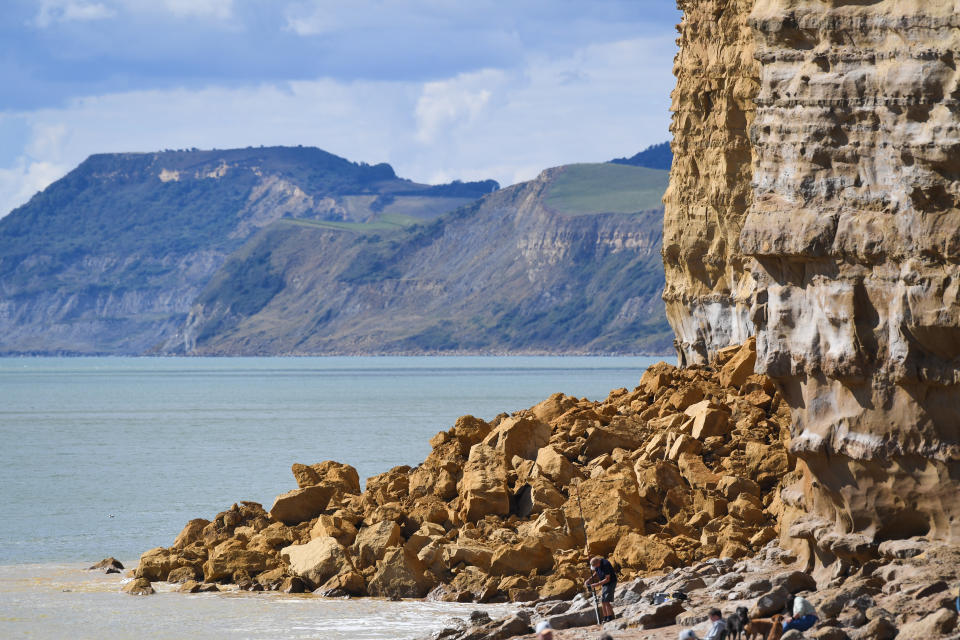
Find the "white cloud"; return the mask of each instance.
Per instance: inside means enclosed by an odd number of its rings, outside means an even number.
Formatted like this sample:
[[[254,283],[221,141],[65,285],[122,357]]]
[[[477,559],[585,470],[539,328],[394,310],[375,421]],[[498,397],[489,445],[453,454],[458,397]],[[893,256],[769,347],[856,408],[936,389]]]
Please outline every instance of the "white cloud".
[[[0,168],[0,217],[4,216],[17,206],[26,202],[35,194],[66,173],[69,167],[48,162],[31,162],[25,157],[20,157],[14,166],[7,168]]]
[[[490,101],[494,88],[499,86],[504,80],[504,73],[492,70],[486,70],[475,73],[463,74],[451,80],[430,82],[426,83],[416,106],[417,137],[421,142],[428,143],[434,142],[439,134],[454,124],[477,121]]]
[[[33,23],[38,27],[46,28],[55,23],[66,22],[102,20],[114,17],[116,13],[113,9],[100,2],[86,2],[79,0],[43,0]]]
[[[74,100],[64,107],[5,114],[31,133],[14,165],[0,170],[0,216],[94,152],[155,151],[166,148],[224,148],[254,145],[313,145],[355,161],[390,162],[399,175],[424,182],[494,178],[505,186],[535,176],[540,170],[563,163],[601,161],[632,154],[646,146],[666,139],[674,46],[671,37],[633,40],[586,47],[562,58],[527,57],[515,70],[487,70],[430,82],[340,81],[329,79],[239,88],[178,89],[119,93]]]
[[[162,4],[174,15],[182,17],[187,16],[210,17],[222,20],[230,18],[233,14],[233,0],[162,0]]]

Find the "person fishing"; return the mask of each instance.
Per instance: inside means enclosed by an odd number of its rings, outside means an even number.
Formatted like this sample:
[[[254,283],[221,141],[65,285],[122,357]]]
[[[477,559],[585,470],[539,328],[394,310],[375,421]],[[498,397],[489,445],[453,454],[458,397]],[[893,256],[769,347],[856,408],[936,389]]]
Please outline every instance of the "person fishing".
[[[602,586],[601,596],[602,622],[608,622],[614,620],[613,602],[617,581],[617,574],[611,563],[605,558],[595,555],[590,561],[590,567],[593,575],[584,582],[585,587],[592,589]]]

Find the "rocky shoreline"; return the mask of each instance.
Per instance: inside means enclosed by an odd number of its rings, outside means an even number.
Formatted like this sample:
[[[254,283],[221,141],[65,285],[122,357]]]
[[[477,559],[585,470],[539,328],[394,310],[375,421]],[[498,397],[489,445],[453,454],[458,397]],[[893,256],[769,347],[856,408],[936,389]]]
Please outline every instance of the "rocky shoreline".
[[[526,410],[498,416],[489,422],[468,415],[431,439],[432,451],[418,467],[401,466],[368,479],[363,491],[355,468],[334,461],[291,467],[298,487],[277,497],[270,509],[244,501],[210,519],[192,519],[170,547],[144,552],[125,591],[149,595],[156,580],[177,583],[181,592],[217,591],[227,583],[249,591],[313,592],[326,597],[428,598],[448,602],[517,602],[516,614],[493,621],[480,612],[429,637],[439,640],[505,638],[527,634],[536,620],[549,619],[556,629],[581,629],[594,623],[592,604],[579,592],[585,575],[584,533],[590,554],[606,554],[622,568],[617,596],[618,620],[605,626],[623,638],[659,637],[632,633],[702,623],[707,606],[749,606],[757,616],[770,613],[791,592],[817,590],[810,597],[829,618],[815,638],[893,638],[898,627],[923,624],[946,633],[954,628],[957,618],[946,606],[960,573],[957,549],[918,538],[881,544],[880,556],[858,565],[838,564],[834,576],[808,575],[784,542],[780,522],[786,509],[780,493],[800,476],[788,451],[790,412],[770,380],[753,372],[756,352],[753,340],[721,351],[710,364],[680,369],[661,362],[646,371],[635,389],[616,389],[599,403],[557,394]],[[652,593],[683,591],[689,600],[653,604]]]
[[[634,390],[616,389],[600,403],[557,394],[527,410],[499,416],[489,423],[468,415],[431,440],[432,451],[418,467],[398,467],[367,480],[365,492],[353,467],[335,462],[292,466],[298,488],[277,497],[269,512],[257,503],[242,502],[208,520],[192,519],[170,547],[150,550],[141,557],[135,576],[150,581],[234,583],[250,589],[312,590],[325,595],[432,598],[462,602],[530,601],[574,596],[584,576],[583,553],[585,532],[591,553],[610,555],[628,578],[716,557],[742,558],[778,537],[779,488],[793,465],[782,443],[790,415],[769,381],[752,373],[756,350],[750,342],[721,353],[712,365],[679,369],[661,362],[649,369]]]

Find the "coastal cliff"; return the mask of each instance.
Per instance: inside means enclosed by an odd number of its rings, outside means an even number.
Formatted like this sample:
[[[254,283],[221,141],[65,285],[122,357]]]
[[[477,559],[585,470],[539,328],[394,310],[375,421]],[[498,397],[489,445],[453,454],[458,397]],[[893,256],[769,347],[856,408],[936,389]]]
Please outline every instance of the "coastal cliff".
[[[658,205],[668,175],[662,171],[610,164],[588,164],[551,168],[532,180],[496,192],[431,223],[400,230],[361,227],[336,228],[300,220],[278,220],[249,241],[213,278],[194,304],[183,327],[162,351],[198,355],[228,355],[485,352],[594,353],[666,353],[671,338],[662,307],[663,275],[660,256],[662,210]]]
[[[748,310],[754,286],[738,244],[741,226],[753,199],[750,180],[753,152],[747,134],[755,116],[754,99],[758,90],[758,66],[753,57],[753,36],[747,23],[752,0],[709,0],[678,3],[685,13],[679,28],[679,51],[673,68],[678,81],[672,96],[673,162],[670,183],[664,198],[665,206],[663,255],[666,277],[664,299],[681,364],[707,363],[722,347],[742,342],[754,333]]]
[[[788,447],[799,461],[795,482],[783,492],[782,542],[803,554],[809,565],[842,571],[877,555],[878,544],[918,535],[951,542],[960,541],[960,374],[960,315],[957,240],[960,234],[960,127],[956,52],[960,46],[958,4],[952,0],[865,3],[770,0],[720,2],[700,0],[685,2],[674,109],[675,156],[665,222],[666,301],[682,361],[693,361],[739,339],[738,331],[757,334],[757,371],[775,380],[793,414]],[[730,113],[730,100],[716,99],[719,81],[744,88],[739,95],[755,106]],[[727,157],[691,167],[719,141],[730,141]],[[705,234],[692,222],[699,211],[714,217]],[[725,268],[698,273],[689,264],[703,255],[703,263]],[[708,96],[712,127],[689,125],[702,117]],[[719,194],[706,206],[692,194]]]
[[[478,353],[668,353],[672,337],[662,303],[663,273],[661,257],[662,202],[669,172],[636,165],[652,160],[642,153],[623,164],[581,164],[547,169],[536,179],[498,192],[494,181],[424,185],[397,177],[390,165],[355,163],[314,148],[272,148],[96,155],[0,221],[0,355],[269,355]]]

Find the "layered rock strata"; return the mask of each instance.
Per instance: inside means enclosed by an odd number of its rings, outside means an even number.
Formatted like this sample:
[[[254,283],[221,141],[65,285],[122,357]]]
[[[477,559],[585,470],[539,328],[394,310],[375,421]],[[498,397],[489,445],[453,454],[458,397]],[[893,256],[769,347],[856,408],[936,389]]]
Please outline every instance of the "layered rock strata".
[[[150,580],[199,580],[240,584],[250,588],[312,589],[324,594],[420,597],[433,590],[436,598],[461,601],[528,600],[577,594],[586,572],[583,553],[586,534],[590,552],[609,555],[622,566],[626,578],[713,557],[745,557],[777,538],[783,480],[794,466],[781,441],[791,418],[769,380],[752,373],[757,353],[752,342],[720,353],[712,366],[681,369],[662,363],[648,370],[635,390],[617,389],[600,403],[557,394],[527,410],[486,421],[466,415],[431,440],[432,452],[419,467],[398,467],[368,480],[362,493],[354,468],[333,462],[292,468],[299,487],[278,497],[269,512],[257,503],[243,502],[209,520],[190,521],[171,547],[153,549],[142,556],[135,575]]]
[[[753,152],[747,134],[754,119],[759,70],[753,55],[753,36],[747,23],[753,0],[687,0],[677,3],[686,14],[678,28],[680,50],[675,61],[676,87],[672,95],[673,163],[670,184],[664,198],[665,206],[663,251],[666,280],[664,296],[668,318],[676,334],[675,344],[682,364],[707,362],[721,348],[742,342],[754,333],[749,314],[753,285],[738,241],[742,224],[753,199],[750,180]]]
[[[791,450],[802,459],[806,472],[793,505],[799,520],[787,523],[786,533],[807,539],[819,562],[863,559],[878,542],[917,534],[960,542],[960,373],[960,302],[958,296],[960,221],[960,89],[955,57],[960,48],[960,18],[956,1],[888,2],[866,4],[758,1],[751,18],[762,75],[757,114],[751,134],[754,148],[754,198],[741,235],[741,249],[753,260],[758,289],[755,312],[758,341],[758,369],[776,378],[795,414]]]
[[[703,233],[693,222],[695,195],[678,195],[694,184],[692,193],[741,193],[751,185],[741,207],[716,208],[715,228],[740,232],[728,246],[727,264],[741,266],[754,282],[750,320],[757,337],[757,371],[773,377],[793,412],[789,449],[800,459],[797,481],[784,492],[783,541],[803,553],[811,566],[832,566],[841,571],[875,556],[882,542],[917,535],[955,542],[960,541],[960,373],[960,289],[960,117],[956,52],[960,49],[960,7],[955,0],[850,2],[801,0],[714,1],[685,1],[674,122],[676,156],[691,155],[693,160],[675,160],[664,236],[669,310],[684,302],[691,308],[667,313],[677,333],[682,360],[722,347],[729,339],[729,310],[741,301],[731,283],[718,308],[704,293],[703,278],[688,266],[706,246]],[[703,112],[694,96],[715,91],[708,69],[725,70],[749,87],[760,81],[748,136],[752,166],[731,178],[730,165],[717,162],[698,174],[687,168],[717,141],[742,135],[743,120],[718,121],[713,128],[690,128],[691,114]],[[710,64],[713,59],[733,60],[752,56],[755,66]],[[722,25],[745,24],[735,40]],[[699,316],[707,318],[706,327],[690,330]],[[701,337],[704,347],[690,348]]]

